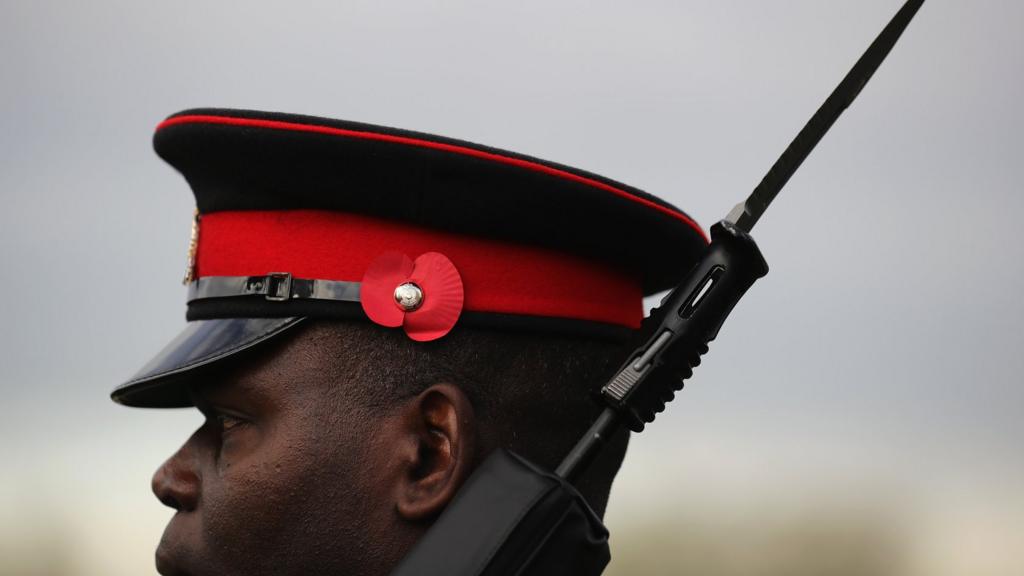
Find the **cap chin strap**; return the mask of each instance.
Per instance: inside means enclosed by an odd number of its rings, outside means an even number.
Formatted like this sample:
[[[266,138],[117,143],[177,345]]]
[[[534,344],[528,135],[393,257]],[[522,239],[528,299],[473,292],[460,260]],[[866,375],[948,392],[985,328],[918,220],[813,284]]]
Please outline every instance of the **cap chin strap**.
[[[204,299],[249,296],[261,296],[269,301],[284,301],[300,299],[309,299],[354,302],[360,302],[361,283],[357,282],[294,278],[290,273],[273,273],[262,276],[219,276],[201,277],[188,284],[188,303]]]

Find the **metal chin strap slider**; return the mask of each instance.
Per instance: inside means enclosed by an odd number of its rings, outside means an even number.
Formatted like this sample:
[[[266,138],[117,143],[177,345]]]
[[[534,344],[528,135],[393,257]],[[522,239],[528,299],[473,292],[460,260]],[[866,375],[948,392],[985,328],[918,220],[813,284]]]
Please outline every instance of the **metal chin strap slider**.
[[[291,273],[274,272],[267,275],[265,280],[266,284],[266,288],[265,299],[271,301],[286,301],[291,297],[292,287],[292,277]]]

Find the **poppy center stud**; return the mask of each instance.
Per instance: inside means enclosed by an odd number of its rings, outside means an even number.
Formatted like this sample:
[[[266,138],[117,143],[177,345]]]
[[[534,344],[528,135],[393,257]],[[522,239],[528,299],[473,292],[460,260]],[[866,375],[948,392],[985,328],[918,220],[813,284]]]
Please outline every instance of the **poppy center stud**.
[[[406,312],[410,312],[416,310],[422,305],[424,296],[422,289],[417,284],[410,282],[406,282],[397,286],[394,291],[394,299],[397,305]]]

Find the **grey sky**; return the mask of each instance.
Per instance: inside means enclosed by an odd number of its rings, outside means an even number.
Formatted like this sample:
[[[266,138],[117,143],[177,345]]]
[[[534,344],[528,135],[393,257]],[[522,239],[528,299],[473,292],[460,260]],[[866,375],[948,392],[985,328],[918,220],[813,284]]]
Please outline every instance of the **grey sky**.
[[[192,106],[248,107],[337,117],[432,132],[514,150],[594,171],[667,198],[709,227],[750,189],[899,6],[897,0],[498,3],[460,2],[381,3],[33,2],[7,0],[0,7],[0,318],[0,387],[4,393],[0,456],[8,464],[0,478],[0,534],[60,532],[77,560],[96,573],[144,574],[166,515],[148,492],[148,476],[199,420],[194,413],[127,410],[109,403],[107,392],[157,351],[184,324],[182,276],[193,201],[184,181],[151,152],[150,136],[159,119]],[[929,1],[860,98],[802,167],[755,232],[772,269],[737,309],[694,379],[663,420],[635,439],[608,516],[614,534],[658,515],[683,516],[703,505],[710,515],[816,498],[826,504],[865,500],[895,506],[942,536],[968,515],[991,529],[997,543],[974,556],[991,560],[992,574],[1018,572],[1024,564],[1019,546],[998,544],[1005,526],[1024,528],[1023,388],[1024,253],[1016,226],[1024,209],[1022,38],[1024,3]],[[931,565],[956,573],[935,537],[906,574]],[[18,527],[25,515],[35,517],[32,530]]]

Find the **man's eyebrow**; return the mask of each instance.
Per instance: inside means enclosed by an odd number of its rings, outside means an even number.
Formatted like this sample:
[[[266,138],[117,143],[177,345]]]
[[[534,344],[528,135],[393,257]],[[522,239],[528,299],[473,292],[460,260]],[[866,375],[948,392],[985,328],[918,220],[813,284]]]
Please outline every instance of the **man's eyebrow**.
[[[189,396],[195,408],[205,415],[208,415],[214,411],[210,402],[203,393],[203,391],[197,387],[191,386],[189,388]]]
[[[196,408],[205,413],[214,412],[214,405],[218,403],[218,399],[226,393],[233,392],[236,388],[237,384],[233,381],[229,379],[217,377],[212,378],[206,377],[189,385],[189,395],[193,402]]]
[[[189,394],[197,408],[208,411],[216,411],[215,406],[222,404],[231,404],[235,398],[257,399],[265,397],[267,392],[257,379],[242,377],[235,377],[214,373],[189,386]]]

